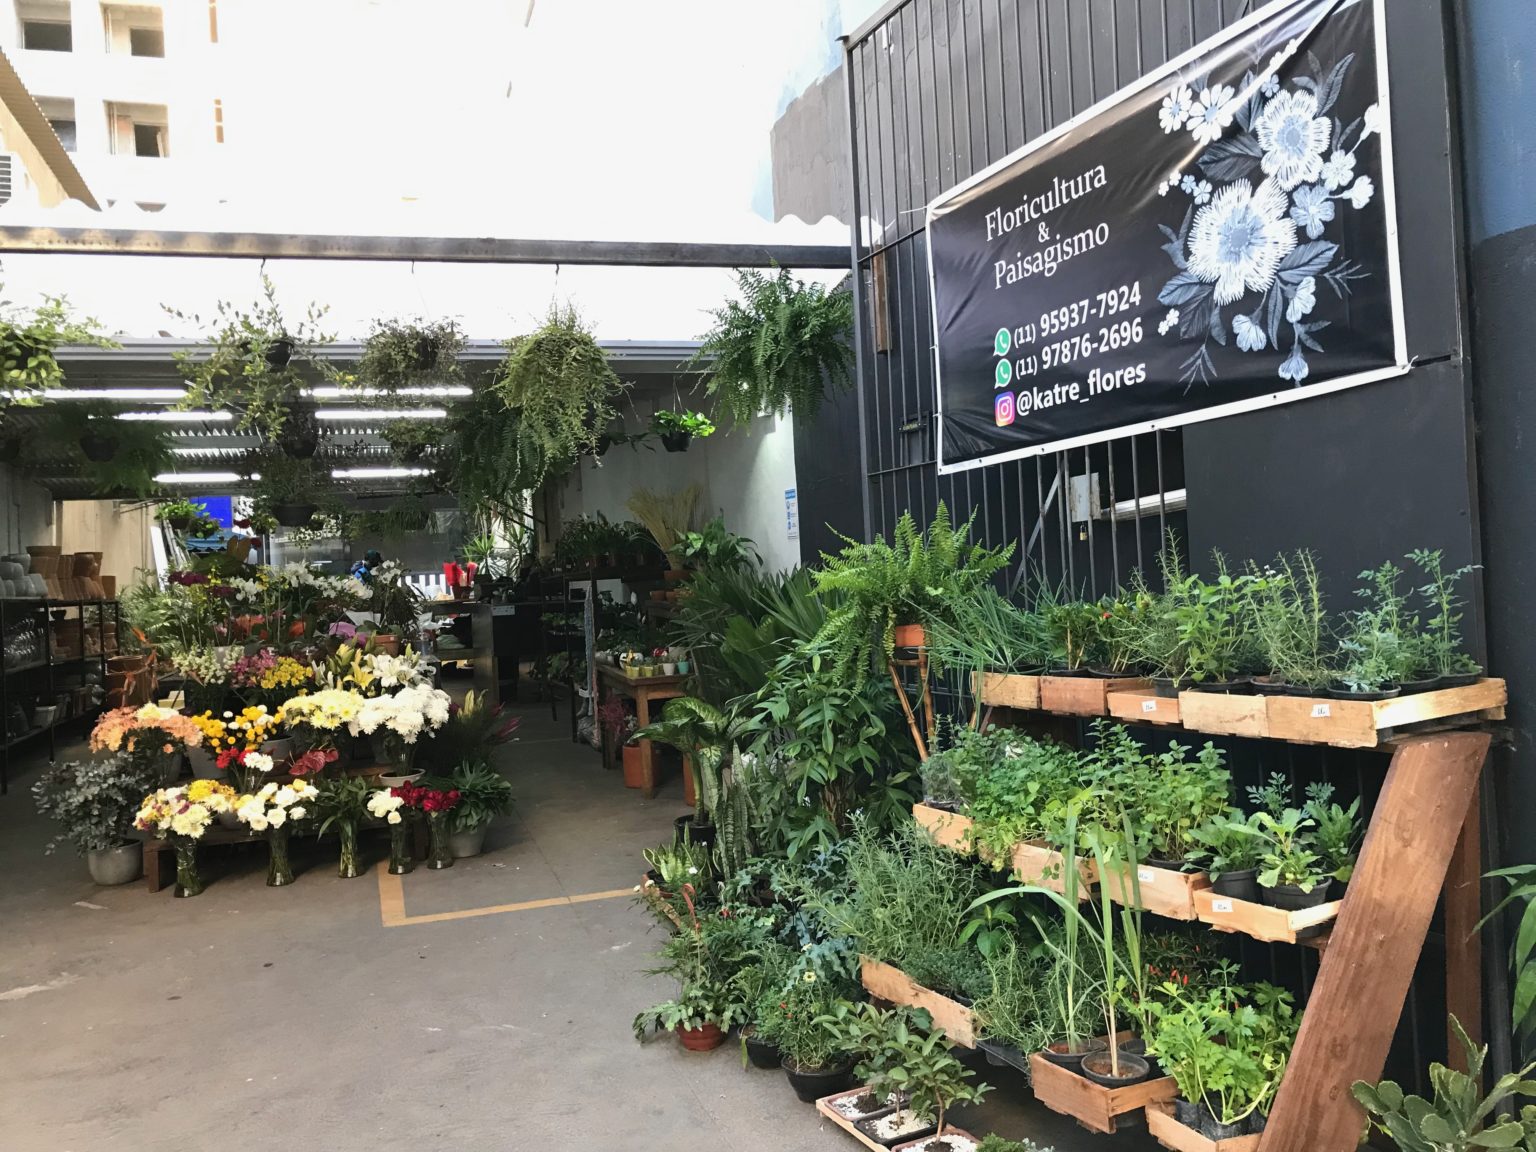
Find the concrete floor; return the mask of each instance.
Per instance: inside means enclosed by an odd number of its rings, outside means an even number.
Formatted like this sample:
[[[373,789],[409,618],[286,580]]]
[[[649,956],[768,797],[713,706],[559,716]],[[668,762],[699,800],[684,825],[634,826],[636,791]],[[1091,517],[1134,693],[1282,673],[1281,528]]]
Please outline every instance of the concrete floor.
[[[50,829],[33,811],[28,787],[36,772],[14,763],[12,790],[0,803],[0,1148],[5,1152],[197,1152],[234,1140],[242,1152],[561,1149],[625,1152],[714,1150],[804,1152],[856,1147],[793,1096],[781,1074],[742,1070],[734,1044],[710,1054],[688,1054],[668,1038],[638,1047],[629,1032],[634,1013],[672,990],[641,973],[654,940],[647,917],[625,897],[385,927],[377,871],[350,882],[335,878],[333,855],[295,853],[307,869],[290,889],[265,888],[263,850],[217,850],[206,893],[188,901],[135,886],[98,889],[73,855],[42,855]],[[566,723],[551,724],[546,709],[523,709],[522,739],[503,753],[519,797],[515,816],[492,830],[486,855],[441,872],[417,871],[403,879],[408,917],[629,888],[639,878],[640,849],[663,840],[682,807],[677,780],[649,804],[602,769],[595,753],[568,743]],[[1094,1138],[1035,1105],[1013,1070],[986,1070],[996,1089],[985,1105],[957,1118],[977,1132],[1030,1137],[1061,1152],[1151,1148],[1144,1132]]]

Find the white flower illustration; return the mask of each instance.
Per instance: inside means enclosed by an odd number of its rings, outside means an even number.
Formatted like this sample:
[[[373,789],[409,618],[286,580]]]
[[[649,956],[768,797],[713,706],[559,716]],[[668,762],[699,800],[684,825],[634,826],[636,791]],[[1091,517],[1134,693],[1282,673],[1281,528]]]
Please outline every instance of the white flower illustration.
[[[1165,335],[1170,330],[1174,328],[1178,325],[1180,318],[1180,313],[1177,307],[1169,310],[1165,317],[1159,324],[1159,335]]]
[[[1312,312],[1316,304],[1316,277],[1307,276],[1298,285],[1286,310],[1286,320],[1292,324],[1299,324],[1304,317]]]
[[[1271,74],[1265,80],[1262,86],[1262,94],[1267,98],[1272,98],[1280,91],[1280,81],[1277,75]]]
[[[1172,186],[1169,181],[1164,181],[1159,184],[1158,191],[1158,195],[1161,197],[1165,197]]]
[[[1324,234],[1326,224],[1335,218],[1335,209],[1326,189],[1320,185],[1305,185],[1294,192],[1290,217],[1298,228],[1304,229],[1310,239],[1318,239]]]
[[[1259,352],[1265,348],[1267,341],[1262,327],[1246,314],[1239,314],[1233,318],[1232,326],[1238,347],[1244,352]]]
[[[1291,380],[1298,385],[1309,375],[1309,367],[1298,342],[1281,366],[1278,374],[1283,379]]]
[[[1232,123],[1236,110],[1233,100],[1235,93],[1232,87],[1225,85],[1217,85],[1203,89],[1190,114],[1189,121],[1191,131],[1197,142],[1204,144],[1214,143]]]
[[[1185,174],[1182,178],[1180,184],[1181,189],[1185,194],[1192,195],[1197,185],[1197,181],[1194,175],[1190,174]]]
[[[1209,202],[1213,193],[1213,189],[1210,181],[1200,180],[1195,186],[1191,194],[1194,201],[1197,205],[1203,205]]]
[[[1353,153],[1336,149],[1322,167],[1321,176],[1329,191],[1336,191],[1348,185],[1353,179],[1356,160]]]
[[[1383,118],[1379,104],[1371,104],[1364,113],[1364,125],[1361,135],[1360,140],[1361,144],[1372,135],[1381,132],[1383,124]]]
[[[1166,134],[1170,134],[1183,128],[1189,120],[1194,100],[1193,93],[1189,87],[1176,83],[1164,98],[1159,111],[1159,122]]]
[[[1188,271],[1203,283],[1215,283],[1215,302],[1222,306],[1233,303],[1247,291],[1265,291],[1273,284],[1280,261],[1296,247],[1295,225],[1286,217],[1287,198],[1274,181],[1265,180],[1255,191],[1246,179],[1239,179],[1216,192],[1211,202],[1197,212],[1189,242]]]
[[[1371,201],[1374,193],[1374,184],[1369,176],[1360,176],[1351,187],[1347,193],[1351,204],[1357,210],[1365,208]]]
[[[1255,136],[1263,152],[1261,166],[1264,172],[1277,180],[1287,192],[1303,182],[1315,182],[1322,173],[1322,155],[1332,139],[1332,122],[1327,118],[1317,116],[1317,97],[1309,92],[1283,91],[1268,103],[1254,125]]]

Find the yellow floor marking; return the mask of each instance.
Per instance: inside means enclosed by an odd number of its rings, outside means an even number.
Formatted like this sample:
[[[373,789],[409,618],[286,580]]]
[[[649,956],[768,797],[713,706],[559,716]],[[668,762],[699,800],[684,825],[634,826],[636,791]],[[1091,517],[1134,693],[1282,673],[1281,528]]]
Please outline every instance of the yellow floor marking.
[[[390,873],[381,862],[376,868],[378,876],[381,922],[385,928],[457,920],[504,913],[586,903],[633,895],[633,887],[599,892],[549,898],[423,915],[411,916],[406,914],[402,879]]]

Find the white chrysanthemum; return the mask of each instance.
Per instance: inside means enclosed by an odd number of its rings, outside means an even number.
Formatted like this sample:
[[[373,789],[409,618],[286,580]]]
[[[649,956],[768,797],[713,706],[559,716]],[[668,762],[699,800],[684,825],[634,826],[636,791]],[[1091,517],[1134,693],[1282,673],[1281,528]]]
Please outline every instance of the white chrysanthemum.
[[[295,820],[301,820],[305,818],[307,814],[307,808],[301,804],[296,804],[287,810],[288,818]]]
[[[255,752],[246,754],[244,763],[246,767],[264,773],[271,770],[274,762],[272,757],[263,753]]]
[[[297,794],[291,786],[284,786],[279,788],[272,797],[272,803],[285,809],[297,800]]]
[[[1317,181],[1322,173],[1323,155],[1332,139],[1332,124],[1328,117],[1317,116],[1317,97],[1311,92],[1283,91],[1268,103],[1253,126],[1262,152],[1261,168],[1268,175],[1274,177],[1287,192],[1299,184]]]
[[[1216,85],[1203,89],[1191,112],[1188,125],[1196,141],[1203,144],[1214,143],[1232,123],[1237,109],[1234,100],[1235,92],[1232,87],[1225,85]]]
[[[1193,92],[1189,87],[1181,84],[1175,84],[1164,98],[1159,111],[1159,122],[1165,134],[1170,134],[1184,128],[1190,117],[1194,102]]]
[[[1222,306],[1233,303],[1247,291],[1266,291],[1273,282],[1280,262],[1296,247],[1296,225],[1287,217],[1288,198],[1273,181],[1264,181],[1255,192],[1247,180],[1238,180],[1216,192],[1211,202],[1197,211],[1189,243],[1188,271],[1202,282],[1215,284],[1215,302]]]

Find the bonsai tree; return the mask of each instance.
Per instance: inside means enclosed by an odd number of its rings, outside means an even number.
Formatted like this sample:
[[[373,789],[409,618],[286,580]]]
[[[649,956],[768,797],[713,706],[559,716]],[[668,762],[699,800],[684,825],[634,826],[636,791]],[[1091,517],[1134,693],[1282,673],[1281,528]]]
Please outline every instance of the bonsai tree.
[[[861,684],[869,677],[875,655],[894,656],[896,625],[936,620],[953,621],[953,602],[973,595],[1010,560],[1014,544],[995,550],[970,542],[970,531],[975,513],[958,528],[953,524],[946,504],[940,500],[932,524],[920,531],[909,511],[899,519],[891,542],[881,538],[865,544],[844,536],[845,547],[836,555],[822,554],[823,568],[812,573],[819,592],[841,593],[843,600],[831,611],[816,638],[834,653],[837,674]]]
[[[278,441],[306,381],[303,364],[327,374],[331,371],[318,352],[335,338],[319,328],[327,308],[311,304],[301,319],[289,319],[280,307],[272,281],[262,274],[262,297],[249,312],[221,300],[209,321],[166,307],[167,313],[208,333],[203,351],[181,350],[174,355],[189,390],[180,407],[186,409],[227,408],[237,414],[236,431],[256,433],[269,442]]]
[[[441,387],[461,382],[464,374],[457,358],[464,346],[464,338],[452,320],[432,322],[422,321],[375,320],[349,383],[373,392],[393,395],[407,387]]]
[[[814,415],[824,397],[827,384],[840,389],[851,387],[853,314],[851,294],[800,281],[780,267],[769,274],[747,268],[736,273],[741,300],[731,300],[714,313],[714,326],[704,337],[693,363],[705,373],[706,390],[735,425],[747,424],[768,411],[780,416],[792,410],[806,416]]]

